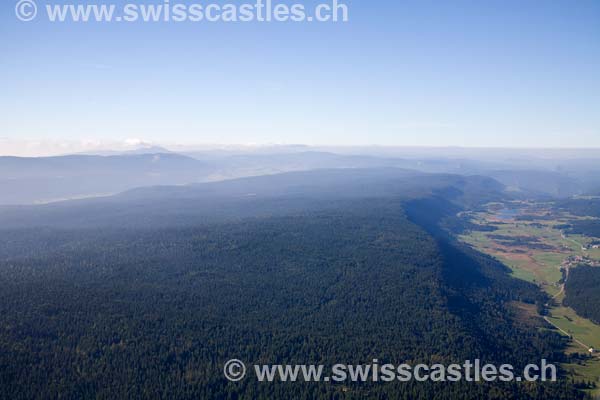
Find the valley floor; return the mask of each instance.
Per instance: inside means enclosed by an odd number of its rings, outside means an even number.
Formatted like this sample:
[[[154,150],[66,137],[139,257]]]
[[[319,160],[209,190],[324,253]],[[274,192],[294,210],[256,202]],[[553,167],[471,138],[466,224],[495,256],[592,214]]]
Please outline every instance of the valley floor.
[[[505,205],[494,203],[488,205],[485,211],[468,213],[472,222],[481,226],[481,230],[474,230],[459,236],[462,240],[477,249],[500,260],[512,270],[513,276],[536,284],[552,298],[547,307],[544,320],[562,334],[572,339],[566,353],[571,354],[585,354],[584,359],[577,363],[562,365],[577,380],[595,383],[598,388],[592,391],[593,395],[600,396],[600,356],[597,351],[600,347],[600,325],[580,316],[571,308],[564,305],[565,287],[570,271],[580,265],[586,265],[600,267],[600,252],[589,245],[591,239],[581,235],[569,235],[559,228],[568,222],[582,218],[567,213],[557,212],[548,205],[528,202],[518,202]],[[597,349],[593,356],[589,357],[589,348]]]

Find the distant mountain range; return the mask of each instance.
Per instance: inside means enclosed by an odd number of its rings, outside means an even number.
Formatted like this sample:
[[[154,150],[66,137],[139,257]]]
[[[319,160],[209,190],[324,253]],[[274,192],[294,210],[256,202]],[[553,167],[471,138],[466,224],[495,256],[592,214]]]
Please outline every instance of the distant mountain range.
[[[205,163],[189,157],[170,153],[136,154],[113,156],[78,155],[36,158],[0,157],[0,204],[27,204],[112,194],[136,187],[168,184],[173,185],[202,181],[212,172]]]
[[[114,227],[138,227],[196,225],[215,220],[247,218],[257,216],[273,216],[299,212],[314,203],[326,208],[335,208],[339,201],[388,197],[400,199],[428,197],[438,195],[465,205],[488,201],[499,200],[503,195],[504,186],[491,178],[475,176],[468,177],[450,174],[431,174],[396,168],[369,168],[365,169],[328,169],[285,173],[182,186],[157,186],[133,189],[114,196],[66,201],[42,205],[0,206],[0,225],[4,228],[53,226],[61,228]]]
[[[534,159],[528,164],[519,157],[511,158],[509,153],[502,158],[497,155],[482,161],[481,157],[463,158],[443,157],[433,153],[413,154],[406,153],[406,159],[391,155],[354,154],[314,151],[307,147],[273,148],[271,153],[263,151],[207,151],[179,154],[158,146],[145,146],[138,149],[123,151],[103,151],[96,154],[83,154],[36,158],[0,157],[0,205],[41,203],[70,199],[110,195],[138,187],[165,185],[183,185],[289,172],[328,169],[369,168],[398,168],[422,172],[488,176],[503,184],[513,195],[531,196],[565,197],[600,192],[600,162],[595,159]]]

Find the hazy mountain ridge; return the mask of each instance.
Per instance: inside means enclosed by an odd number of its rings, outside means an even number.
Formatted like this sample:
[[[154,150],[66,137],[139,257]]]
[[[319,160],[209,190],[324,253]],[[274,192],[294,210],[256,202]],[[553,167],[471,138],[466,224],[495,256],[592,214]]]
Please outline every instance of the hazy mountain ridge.
[[[594,159],[575,160],[567,159],[548,160],[544,159],[534,159],[529,163],[525,163],[522,158],[496,157],[484,160],[472,153],[471,158],[459,157],[435,155],[425,152],[420,154],[405,153],[406,158],[401,158],[400,153],[387,155],[336,153],[303,147],[283,147],[271,153],[265,150],[249,152],[220,151],[180,154],[158,147],[146,147],[113,155],[74,155],[36,158],[0,157],[0,205],[17,204],[27,204],[112,194],[139,187],[161,185],[183,185],[297,171],[332,169],[400,168],[429,173],[441,173],[488,176],[502,183],[515,194],[525,196],[568,197],[600,191],[600,167]]]
[[[274,215],[300,210],[307,202],[333,208],[339,199],[360,199],[392,196],[401,199],[429,196],[438,194],[463,202],[499,199],[503,196],[503,186],[491,178],[475,176],[469,177],[450,174],[431,174],[395,168],[369,169],[338,169],[294,172],[183,186],[158,186],[131,190],[118,195],[101,198],[60,202],[45,205],[0,207],[0,223],[4,228],[15,227],[53,226],[57,227],[88,226],[146,226],[166,224],[181,225],[191,225],[224,218],[239,218],[255,215]],[[267,207],[266,198],[271,201]]]
[[[183,184],[202,180],[211,173],[210,167],[204,162],[185,156],[169,153],[104,156],[80,155],[34,158],[0,157],[0,204],[22,204],[53,201],[71,198],[113,194],[135,187],[163,184]]]

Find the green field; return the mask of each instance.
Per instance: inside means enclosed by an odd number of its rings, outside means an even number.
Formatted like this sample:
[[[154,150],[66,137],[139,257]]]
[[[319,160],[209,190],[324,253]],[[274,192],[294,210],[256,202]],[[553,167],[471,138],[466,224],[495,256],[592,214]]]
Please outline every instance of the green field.
[[[539,274],[541,277],[543,282],[550,285],[554,284],[560,281],[562,277],[562,273],[560,271],[560,266],[563,260],[566,258],[564,254],[558,253],[541,253],[533,255],[533,259],[537,262],[537,264],[542,266]]]
[[[588,250],[589,257],[598,260],[600,260],[600,249],[592,249]]]
[[[535,273],[523,267],[525,263],[526,265],[526,261],[516,260],[510,260],[506,258],[499,256],[498,259],[504,264],[508,266],[511,269],[513,277],[533,283],[539,282],[539,277]]]
[[[600,326],[595,324],[589,320],[579,316],[570,308],[561,306],[552,309],[552,316],[549,318],[552,322],[589,347],[600,349]],[[585,351],[586,349],[579,345],[581,351]]]
[[[493,240],[488,237],[488,233],[480,232],[474,232],[461,238],[482,252],[492,255],[510,268],[514,277],[534,283],[538,284],[551,295],[556,295],[560,290],[557,284],[563,276],[560,270],[560,265],[567,255],[562,253],[527,251],[525,254],[521,253],[512,253],[507,251],[503,251]],[[542,237],[536,234],[545,230],[535,229],[519,229],[502,225],[502,228],[492,233],[498,235],[517,237],[518,236],[529,236]],[[550,235],[546,234],[549,238],[556,240],[556,235]],[[560,240],[560,233],[557,238]]]

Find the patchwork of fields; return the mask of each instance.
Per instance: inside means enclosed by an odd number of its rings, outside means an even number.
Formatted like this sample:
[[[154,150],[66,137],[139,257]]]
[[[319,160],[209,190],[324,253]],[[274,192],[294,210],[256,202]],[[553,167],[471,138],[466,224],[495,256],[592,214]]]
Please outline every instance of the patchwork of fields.
[[[475,248],[498,259],[511,269],[514,277],[537,284],[553,299],[547,306],[547,315],[545,320],[562,334],[571,338],[571,343],[566,353],[588,354],[588,348],[600,349],[600,326],[585,318],[579,317],[572,308],[563,305],[565,280],[568,279],[569,270],[583,264],[600,267],[600,249],[592,249],[589,245],[593,239],[582,235],[567,235],[560,228],[571,221],[581,218],[567,213],[559,213],[553,210],[548,205],[525,202],[519,202],[504,206],[496,203],[488,205],[486,210],[467,214],[472,222],[485,228],[479,231],[474,230],[461,235],[461,239]],[[578,363],[566,364],[562,366],[579,379],[594,382],[600,388],[600,357],[588,358]],[[596,389],[594,394],[600,395],[600,389]]]

